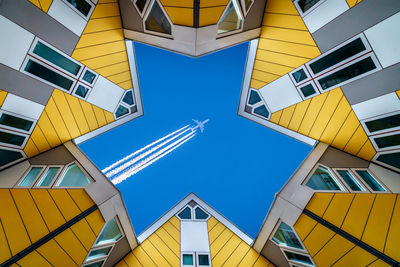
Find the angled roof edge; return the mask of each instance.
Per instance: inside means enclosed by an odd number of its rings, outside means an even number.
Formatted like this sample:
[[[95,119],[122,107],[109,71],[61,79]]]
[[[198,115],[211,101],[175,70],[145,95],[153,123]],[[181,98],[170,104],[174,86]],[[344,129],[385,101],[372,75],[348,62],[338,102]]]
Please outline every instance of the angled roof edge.
[[[173,207],[158,219],[144,231],[139,235],[137,237],[139,244],[145,240],[166,222],[176,214],[180,210],[187,204],[192,200],[198,204],[210,214],[239,237],[245,242],[252,247],[254,240],[241,230],[212,207],[205,202],[196,195],[194,193],[190,193]]]

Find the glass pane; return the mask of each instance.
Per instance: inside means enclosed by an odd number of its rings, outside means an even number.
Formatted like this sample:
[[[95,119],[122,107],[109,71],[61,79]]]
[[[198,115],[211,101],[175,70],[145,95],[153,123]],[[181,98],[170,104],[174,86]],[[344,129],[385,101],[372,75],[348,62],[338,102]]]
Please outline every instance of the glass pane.
[[[86,267],[101,267],[104,261],[100,261],[99,262],[91,263],[83,266]]]
[[[118,118],[129,113],[129,109],[121,105],[119,105],[115,113],[116,117],[117,118]]]
[[[197,207],[195,209],[195,217],[196,219],[200,219],[203,220],[208,218],[209,216],[208,214],[204,212],[201,208]]]
[[[20,146],[23,144],[26,137],[25,136],[21,136],[19,135],[13,134],[6,132],[1,132],[0,130],[0,142],[1,142],[18,146]]]
[[[318,80],[319,83],[324,90],[331,87],[346,81],[363,74],[376,68],[375,64],[372,59],[373,58],[369,57],[362,60],[347,67],[327,76]]]
[[[147,1],[148,0],[137,0],[136,3],[135,3],[141,14],[143,12],[145,5]]]
[[[400,134],[394,134],[396,135],[392,135],[376,138],[374,138],[374,139],[376,143],[379,148],[384,148],[389,147],[396,146],[400,145]]]
[[[24,70],[38,77],[56,85],[63,89],[64,89],[69,91],[73,83],[73,81],[49,69],[36,62],[29,60]]]
[[[382,130],[389,129],[400,126],[400,114],[396,114],[391,116],[382,118],[375,120],[369,121],[365,123],[370,132],[374,132]]]
[[[50,167],[45,173],[40,180],[37,185],[38,186],[50,186],[51,183],[55,177],[58,172],[60,168],[61,167]]]
[[[331,52],[330,54],[326,55],[319,59],[309,65],[314,74],[316,74],[331,67],[332,66],[337,64],[365,50],[366,50],[366,48],[360,38],[357,38],[357,39],[340,48],[335,51]]]
[[[308,256],[300,254],[294,253],[295,252],[284,251],[289,260],[296,261],[302,263],[308,264],[309,265],[313,265],[312,261],[311,260]]]
[[[18,186],[22,186],[26,187],[30,186],[37,177],[43,168],[41,167],[32,167],[29,172],[28,172],[24,178],[18,185]]]
[[[262,116],[266,118],[268,118],[269,114],[269,113],[265,105],[261,105],[263,106],[260,106],[254,109],[254,113],[255,113]]]
[[[253,1],[254,0],[244,0],[245,4],[246,11],[248,11],[249,8]]]
[[[75,94],[82,97],[82,98],[86,98],[84,97],[86,96],[88,91],[89,91],[89,89],[81,85],[78,85],[78,87],[75,92]]]
[[[324,167],[320,166],[319,166],[314,173],[310,178],[306,184],[309,187],[315,190],[341,190],[340,187],[335,180],[329,171],[329,170]]]
[[[92,84],[95,78],[96,78],[96,74],[95,74],[88,70],[86,70],[82,78],[82,80],[88,82],[90,84]]]
[[[178,214],[178,217],[182,219],[192,219],[191,213],[191,209],[188,207],[185,208],[185,209]]]
[[[252,90],[251,89],[250,98],[249,96],[249,101],[248,101],[250,105],[253,105],[261,101],[261,99],[259,95],[256,91]]]
[[[312,84],[308,84],[308,85],[301,87],[300,89],[304,96],[305,97],[311,96],[312,95],[316,93],[316,92]]]
[[[183,265],[193,265],[193,255],[191,254],[184,254],[182,255],[183,259]]]
[[[125,95],[123,99],[123,102],[129,105],[133,105],[134,103],[133,97],[133,93],[132,91],[128,91]]]
[[[40,42],[38,42],[35,47],[33,51],[33,53],[43,58],[52,63],[65,70],[74,75],[77,75],[81,67],[81,66],[64,56],[54,50],[46,45]]]
[[[304,13],[312,7],[321,0],[299,0],[298,3],[298,4],[300,8],[303,12]]]
[[[22,118],[17,117],[7,114],[3,113],[0,118],[0,124],[11,127],[19,129],[26,131],[29,131],[31,128],[33,124],[33,122]]]
[[[94,250],[91,251],[87,259],[85,260],[88,261],[93,260],[97,258],[103,257],[108,255],[111,249],[111,247],[105,247],[107,248],[102,248]]]
[[[377,161],[379,161],[385,163],[389,165],[400,169],[400,152],[395,153],[383,154],[377,157]]]
[[[155,1],[153,5],[149,15],[145,23],[146,27],[147,30],[152,31],[158,32],[171,35],[171,26],[167,18],[162,10],[159,5],[157,1]]]
[[[229,3],[228,7],[222,17],[221,21],[218,25],[218,34],[224,33],[240,29],[242,24],[242,20],[239,16],[236,9],[233,0]]]
[[[306,73],[305,73],[304,69],[299,69],[299,70],[293,73],[292,74],[293,77],[297,83],[298,83],[306,79],[307,77]]]
[[[83,187],[90,183],[89,179],[86,175],[77,165],[78,164],[72,163],[74,164],[69,165],[66,170],[62,177],[58,183],[57,186],[80,187]]]
[[[117,223],[114,217],[113,219],[108,222],[107,223],[104,227],[100,235],[98,241],[97,239],[96,245],[101,244],[112,242],[114,242],[118,240],[122,237],[122,233],[120,231]]]
[[[4,149],[0,149],[0,166],[2,166],[17,160],[23,158],[23,156],[21,152],[9,150]]]
[[[301,249],[303,249],[303,247],[290,226],[283,222],[281,222],[278,229],[275,233],[272,239],[277,243],[284,246],[296,248]]]
[[[349,171],[345,170],[338,170],[339,175],[342,177],[345,182],[350,188],[353,191],[365,191],[359,183],[353,176]]]
[[[198,255],[198,259],[200,267],[201,266],[209,266],[209,259],[208,255]]]
[[[374,191],[386,191],[376,180],[368,171],[364,170],[357,170],[356,172],[370,188]]]
[[[76,9],[85,16],[87,16],[89,14],[91,7],[90,3],[89,5],[85,0],[65,0],[68,2]]]

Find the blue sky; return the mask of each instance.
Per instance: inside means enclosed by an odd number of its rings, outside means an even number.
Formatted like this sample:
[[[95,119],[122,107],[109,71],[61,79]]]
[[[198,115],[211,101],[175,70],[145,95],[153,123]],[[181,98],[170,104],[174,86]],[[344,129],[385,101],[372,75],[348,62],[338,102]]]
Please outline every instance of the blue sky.
[[[189,193],[193,192],[230,220],[246,233],[255,239],[275,194],[295,170],[310,151],[311,147],[238,116],[237,111],[247,51],[247,42],[200,58],[192,58],[145,45],[135,43],[136,54],[144,112],[144,116],[81,144],[80,147],[100,169],[105,167],[155,140],[192,122],[192,119],[203,120],[210,117],[203,134],[199,134],[181,147],[118,185],[123,197],[136,233],[140,233]]]

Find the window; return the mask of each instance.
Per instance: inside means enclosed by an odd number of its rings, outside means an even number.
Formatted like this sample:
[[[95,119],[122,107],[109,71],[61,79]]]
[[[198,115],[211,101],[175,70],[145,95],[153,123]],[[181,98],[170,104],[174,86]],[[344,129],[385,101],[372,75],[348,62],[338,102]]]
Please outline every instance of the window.
[[[30,187],[42,171],[43,169],[43,167],[32,167],[28,172],[18,184],[19,187]]]
[[[222,34],[234,31],[239,30],[242,28],[242,23],[243,21],[238,4],[236,0],[231,0],[228,5],[220,19],[220,20],[218,24],[218,34]]]
[[[72,163],[74,164],[69,165],[64,172],[64,173],[57,183],[56,186],[61,187],[83,187],[90,183],[90,180],[84,172],[80,169],[76,163]]]
[[[193,254],[183,253],[182,256],[182,265],[185,266],[194,266],[194,261],[193,256],[194,256]]]
[[[50,187],[54,179],[58,173],[61,168],[59,167],[49,167],[36,185],[38,187]]]
[[[242,2],[242,6],[245,14],[247,14],[249,11],[254,2],[254,0],[241,0]]]
[[[352,191],[365,191],[365,190],[362,186],[352,174],[349,170],[336,170],[336,171],[346,184]]]
[[[189,207],[187,207],[183,209],[178,215],[179,218],[185,220],[192,219],[191,208]]]
[[[104,261],[99,261],[97,262],[90,263],[88,264],[82,266],[84,267],[99,267],[103,266]]]
[[[180,219],[183,220],[193,220],[204,221],[209,219],[210,217],[210,215],[199,206],[198,206],[196,202],[193,201],[193,203],[189,203],[189,205],[185,206],[182,210],[178,212],[176,216]]]
[[[75,95],[81,98],[85,99],[87,95],[88,91],[89,93],[89,88],[86,87],[80,84],[78,84],[77,87],[73,93],[73,95]]]
[[[195,219],[200,220],[204,220],[208,219],[209,215],[199,207],[196,207],[195,210]]]
[[[317,168],[309,179],[306,183],[306,187],[307,186],[314,190],[321,190],[338,191],[342,191],[341,187],[329,170],[327,168],[320,165]]]
[[[387,148],[391,148],[400,146],[400,133],[395,133],[397,134],[387,134],[384,136],[375,137],[372,139],[378,148],[379,149]]]
[[[299,89],[301,93],[302,94],[304,99],[306,99],[313,96],[317,94],[317,90],[314,87],[313,82],[311,82],[306,85],[299,87]]]
[[[296,83],[300,83],[301,82],[308,78],[308,76],[305,71],[304,68],[299,68],[301,69],[296,70],[293,72],[291,74]]]
[[[261,99],[259,95],[255,90],[251,90],[249,97],[248,104],[253,105],[258,103],[262,100]]]
[[[86,67],[83,75],[82,80],[83,81],[89,84],[89,85],[93,85],[96,80],[98,76],[99,75],[90,70]]]
[[[388,152],[382,153],[378,153],[376,158],[376,162],[377,161],[386,165],[389,167],[394,167],[400,170],[400,152],[396,151],[398,152],[394,152],[386,153]]]
[[[2,143],[13,146],[19,148],[25,147],[24,146],[28,138],[28,135],[24,135],[16,132],[3,129],[1,129],[0,132],[0,143]]]
[[[369,132],[369,133],[374,134],[381,133],[382,131],[389,130],[396,130],[400,128],[400,114],[397,114],[393,115],[387,116],[372,120],[364,122],[365,125]]]
[[[129,91],[127,91],[124,96],[122,101],[126,104],[130,106],[135,104],[134,101],[133,95],[133,91],[131,90]]]
[[[283,251],[289,261],[297,262],[298,263],[305,264],[310,266],[314,266],[314,265],[310,257],[306,255],[301,254],[289,251],[283,250],[285,251]]]
[[[109,247],[107,247],[95,249],[91,251],[86,259],[86,261],[89,261],[97,259],[108,255],[112,248],[110,245]]]
[[[269,114],[270,114],[266,106],[264,105],[262,105],[254,109],[254,113],[259,115],[267,119],[269,118]]]
[[[200,254],[199,252],[198,257],[198,265],[201,266],[210,266],[210,255],[208,254]]]
[[[368,186],[372,191],[380,192],[382,191],[386,191],[386,189],[378,182],[376,178],[372,176],[372,175],[369,171],[365,170],[357,170],[355,171],[358,175]]]
[[[133,90],[131,89],[132,90],[127,90],[123,96],[115,112],[114,113],[115,118],[117,119],[129,114],[137,111]]]
[[[27,133],[29,133],[32,131],[35,121],[31,120],[32,119],[23,118],[19,115],[15,115],[9,112],[1,111],[0,120],[0,126],[5,128],[8,129],[20,131]]]
[[[294,3],[300,15],[304,17],[306,15],[309,13],[323,2],[325,1],[323,0],[295,0]]]
[[[94,6],[90,1],[82,0],[64,0],[67,4],[77,11],[79,12],[76,12],[86,19],[88,19],[90,16],[94,8]]]
[[[150,11],[145,21],[145,28],[146,30],[155,32],[168,35],[171,35],[171,24],[168,19],[157,0],[153,0],[153,3],[150,9]]]
[[[115,217],[109,221],[106,224],[103,228],[95,244],[98,245],[116,242],[117,241],[122,237],[122,234]]]
[[[135,3],[135,5],[138,10],[140,15],[142,15],[147,3],[148,3],[148,0],[136,0]]]
[[[1,167],[5,167],[24,158],[25,158],[25,156],[22,151],[11,149],[13,148],[0,147],[0,165]]]
[[[281,245],[298,249],[303,249],[303,247],[300,242],[295,233],[290,226],[283,222],[281,222],[272,239],[275,242],[279,245]]]

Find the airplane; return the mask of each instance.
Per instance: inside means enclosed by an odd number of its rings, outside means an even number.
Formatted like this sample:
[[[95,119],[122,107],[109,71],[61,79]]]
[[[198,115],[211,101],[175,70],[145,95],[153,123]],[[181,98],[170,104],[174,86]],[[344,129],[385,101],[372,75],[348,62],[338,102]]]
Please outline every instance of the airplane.
[[[206,120],[202,122],[194,119],[192,119],[197,125],[193,127],[191,127],[192,132],[193,131],[197,129],[198,128],[200,128],[201,133],[203,133],[204,129],[204,124],[208,122],[211,119],[206,119]]]

